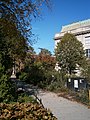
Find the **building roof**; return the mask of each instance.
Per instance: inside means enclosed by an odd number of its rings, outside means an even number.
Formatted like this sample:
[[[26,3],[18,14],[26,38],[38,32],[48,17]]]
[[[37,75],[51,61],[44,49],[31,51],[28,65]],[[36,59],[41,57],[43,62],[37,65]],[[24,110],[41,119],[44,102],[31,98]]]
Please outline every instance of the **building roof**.
[[[86,20],[73,23],[68,25],[62,26],[62,29],[60,33],[56,33],[54,39],[57,40],[63,37],[65,33],[69,32],[75,35],[86,34],[86,33],[90,33],[90,19]]]
[[[68,25],[62,26],[62,28],[61,32],[65,32],[70,30],[79,28],[83,27],[90,26],[90,19],[86,20],[73,23]]]

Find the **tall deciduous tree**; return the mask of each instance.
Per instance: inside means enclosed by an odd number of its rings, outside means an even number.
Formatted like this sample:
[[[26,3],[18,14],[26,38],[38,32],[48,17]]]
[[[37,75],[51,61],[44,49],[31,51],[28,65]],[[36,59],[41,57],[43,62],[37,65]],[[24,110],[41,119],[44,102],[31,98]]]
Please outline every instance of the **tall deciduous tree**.
[[[49,7],[50,0],[0,0],[0,18],[5,18],[6,20],[10,20],[9,21],[14,23],[14,25],[15,23],[19,31],[21,31],[21,32],[25,38],[29,38],[30,39],[31,34],[32,36],[31,31],[31,27],[32,29],[31,24],[32,18],[35,17],[35,18],[40,15],[40,9],[43,3],[44,3]]]
[[[3,67],[4,65],[5,70],[4,68],[5,72],[12,66],[12,59],[9,54],[9,49],[7,43],[6,45],[6,41],[4,37],[4,36],[0,30],[0,63]]]
[[[77,66],[78,64],[80,68],[81,67],[85,59],[85,54],[84,52],[82,43],[79,41],[77,39],[73,34],[67,33],[66,33],[58,44],[55,53],[56,51],[56,58],[61,69],[65,71],[70,74],[74,71]]]
[[[17,29],[15,24],[3,18],[0,18],[0,53],[2,56],[2,65],[6,66],[5,67],[5,70],[11,67],[13,65],[11,64],[13,60],[17,61],[20,62],[18,61],[23,61],[25,58],[27,47],[27,43],[26,39],[22,36],[20,31],[18,30]]]

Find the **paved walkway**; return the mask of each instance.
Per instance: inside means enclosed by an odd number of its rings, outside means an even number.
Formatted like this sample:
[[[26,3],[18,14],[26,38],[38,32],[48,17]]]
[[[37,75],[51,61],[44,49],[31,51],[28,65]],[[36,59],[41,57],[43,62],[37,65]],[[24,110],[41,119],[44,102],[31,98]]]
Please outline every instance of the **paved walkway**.
[[[42,102],[45,108],[49,108],[52,112],[58,119],[59,120],[90,120],[90,108],[89,110],[86,106],[79,104],[80,103],[70,101],[61,97],[59,97],[54,93],[50,92],[46,92],[40,91],[39,90],[38,97],[42,99]]]
[[[32,86],[28,84],[23,84],[23,82],[18,81],[17,84],[19,88],[23,88],[28,94],[32,94],[36,93],[39,99],[42,99],[42,104],[43,102],[44,107],[50,109],[54,115],[59,119],[57,120],[90,120],[90,108],[89,110],[86,106],[79,104],[80,103],[70,101],[61,97],[58,97],[55,93],[49,92],[45,92],[41,90],[37,89],[37,87]]]

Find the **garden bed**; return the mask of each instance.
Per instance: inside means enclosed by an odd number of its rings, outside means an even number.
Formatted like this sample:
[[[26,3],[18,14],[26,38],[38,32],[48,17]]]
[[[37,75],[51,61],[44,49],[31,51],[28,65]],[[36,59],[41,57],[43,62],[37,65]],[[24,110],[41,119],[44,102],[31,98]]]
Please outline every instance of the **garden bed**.
[[[42,105],[30,103],[26,103],[25,105],[25,103],[21,103],[9,104],[0,103],[0,120],[2,119],[3,120],[57,120],[57,118],[51,113],[52,112],[42,107]]]

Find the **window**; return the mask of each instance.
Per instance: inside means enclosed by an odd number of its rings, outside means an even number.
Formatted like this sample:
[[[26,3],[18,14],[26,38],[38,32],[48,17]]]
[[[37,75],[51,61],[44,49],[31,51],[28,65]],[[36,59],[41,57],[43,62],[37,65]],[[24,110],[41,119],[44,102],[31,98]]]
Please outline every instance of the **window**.
[[[71,82],[71,79],[69,77],[68,82]]]
[[[86,45],[90,45],[90,36],[86,36],[88,37],[85,37],[85,43]]]
[[[78,88],[79,87],[78,84],[78,80],[74,80],[74,88]]]
[[[80,79],[80,83],[83,83],[84,81],[84,79]]]
[[[86,49],[86,55],[89,59],[90,57],[90,49]]]
[[[85,38],[90,38],[90,36],[86,36]]]
[[[80,83],[82,83],[82,79],[80,79]]]

